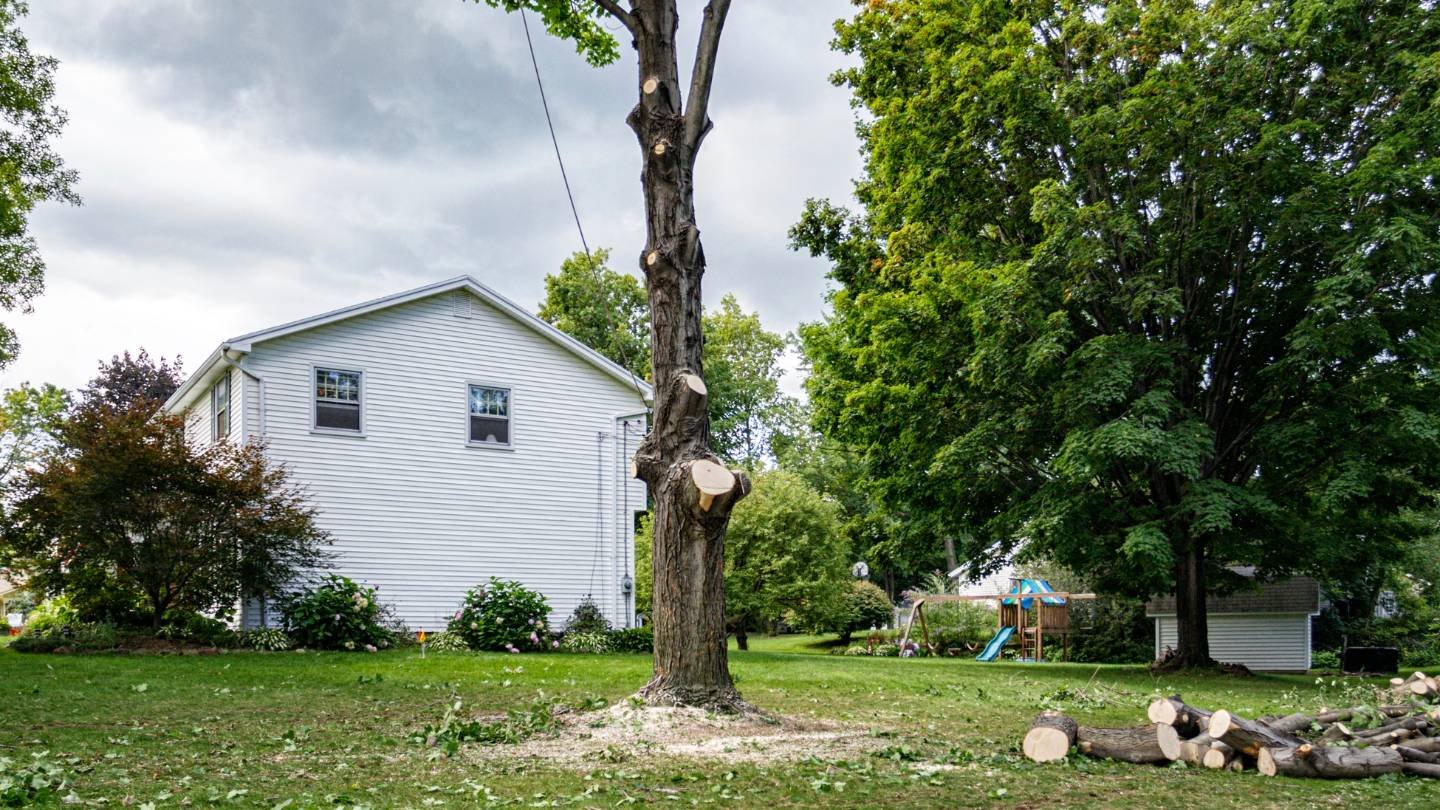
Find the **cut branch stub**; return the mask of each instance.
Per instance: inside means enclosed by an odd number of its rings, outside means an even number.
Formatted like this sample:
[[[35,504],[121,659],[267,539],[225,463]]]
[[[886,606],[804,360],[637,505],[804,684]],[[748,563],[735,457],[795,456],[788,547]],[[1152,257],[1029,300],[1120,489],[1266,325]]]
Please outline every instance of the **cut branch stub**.
[[[647,95],[654,93],[659,85],[659,78],[652,76],[645,79],[642,85],[642,92]]]
[[[693,462],[690,467],[691,478],[699,493],[698,506],[703,511],[709,511],[716,497],[729,493],[736,486],[737,480],[734,473],[714,461],[703,459]]]

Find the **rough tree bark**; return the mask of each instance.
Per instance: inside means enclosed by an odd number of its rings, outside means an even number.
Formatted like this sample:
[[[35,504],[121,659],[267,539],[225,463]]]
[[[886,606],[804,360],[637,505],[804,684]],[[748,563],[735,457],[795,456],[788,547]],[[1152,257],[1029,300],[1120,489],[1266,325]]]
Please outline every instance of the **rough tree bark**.
[[[651,307],[653,374],[656,396],[652,430],[633,459],[635,476],[647,483],[654,501],[653,602],[654,653],[652,679],[640,692],[650,704],[699,706],[724,711],[749,711],[735,689],[728,670],[723,579],[724,539],[732,507],[750,490],[745,474],[726,470],[711,450],[702,360],[701,281],[706,264],[695,219],[693,173],[697,151],[711,125],[707,110],[718,44],[730,1],[714,0],[706,4],[688,92],[682,91],[677,56],[678,17],[675,0],[631,0],[628,12],[610,0],[599,3],[627,28],[638,56],[638,103],[627,118],[642,151],[642,177],[648,240],[640,259]]]
[[[1178,639],[1174,657],[1168,665],[1175,668],[1206,667],[1215,664],[1209,653],[1206,599],[1205,552],[1200,540],[1187,536],[1176,554],[1176,616]]]

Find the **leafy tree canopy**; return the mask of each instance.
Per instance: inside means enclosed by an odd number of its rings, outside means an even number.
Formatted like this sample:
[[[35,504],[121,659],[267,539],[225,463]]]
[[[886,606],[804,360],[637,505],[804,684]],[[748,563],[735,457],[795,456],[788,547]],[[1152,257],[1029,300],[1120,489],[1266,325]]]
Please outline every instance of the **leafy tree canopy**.
[[[1140,594],[1176,589],[1202,618],[1204,584],[1231,563],[1254,563],[1267,575],[1360,567],[1427,530],[1414,508],[1430,503],[1440,468],[1440,395],[1434,377],[1440,333],[1435,269],[1440,251],[1440,15],[1418,2],[1026,2],[891,0],[868,4],[838,29],[837,47],[860,61],[837,75],[861,109],[866,172],[857,189],[863,214],[812,201],[793,240],[834,263],[833,318],[803,329],[817,421],[828,433],[862,448],[878,495],[930,536],[974,530],[967,557],[990,562],[1025,547],[1095,578],[1097,587]],[[1182,618],[1182,654],[1194,664],[1204,660],[1204,630]]]
[[[110,361],[99,363],[97,375],[79,391],[78,407],[85,409],[107,408],[124,409],[143,401],[153,410],[159,408],[182,383],[184,376],[180,359],[171,362],[162,357],[156,360],[142,347],[134,356],[128,351],[112,357]]]
[[[539,317],[625,368],[642,380],[649,379],[651,372],[649,304],[643,284],[632,275],[616,272],[608,267],[610,251],[601,247],[588,256],[583,252],[577,252],[563,262],[559,273],[545,277],[546,297],[538,309]]]
[[[300,488],[287,481],[284,470],[268,463],[259,444],[221,442],[200,450],[187,443],[183,417],[158,413],[142,398],[129,407],[78,408],[60,425],[58,440],[24,476],[4,529],[5,543],[38,591],[93,597],[99,592],[115,592],[122,603],[142,597],[153,625],[159,627],[169,609],[204,611],[230,608],[242,597],[274,594],[300,574],[325,562],[328,536],[314,525],[313,512]]]
[[[52,102],[57,59],[32,52],[18,21],[28,13],[28,4],[22,0],[0,0],[0,118],[5,123],[0,128],[0,307],[7,311],[29,312],[30,301],[43,290],[45,267],[33,238],[28,232],[28,217],[38,203],[51,200],[79,205],[80,197],[72,189],[79,176],[67,167],[51,145],[66,124],[66,113]],[[15,356],[19,346],[14,331],[0,323],[0,368],[9,363]]]

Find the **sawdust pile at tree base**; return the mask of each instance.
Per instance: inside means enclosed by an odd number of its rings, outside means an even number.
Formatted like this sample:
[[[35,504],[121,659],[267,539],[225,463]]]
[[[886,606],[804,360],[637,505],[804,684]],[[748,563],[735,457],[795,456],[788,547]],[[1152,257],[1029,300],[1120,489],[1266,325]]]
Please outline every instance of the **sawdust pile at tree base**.
[[[468,746],[463,756],[484,760],[507,759],[533,759],[566,764],[592,762],[598,765],[653,757],[687,757],[758,764],[804,759],[808,757],[839,758],[862,755],[884,747],[886,741],[871,735],[868,731],[816,719],[721,715],[694,708],[638,706],[624,703],[600,711],[568,713],[558,718],[559,725],[554,734],[538,735],[516,745]]]

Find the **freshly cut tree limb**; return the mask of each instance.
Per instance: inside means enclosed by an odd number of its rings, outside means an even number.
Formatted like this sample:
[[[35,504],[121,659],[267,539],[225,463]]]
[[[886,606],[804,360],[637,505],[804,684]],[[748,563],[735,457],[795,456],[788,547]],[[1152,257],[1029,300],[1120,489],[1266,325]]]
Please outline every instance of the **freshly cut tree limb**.
[[[1265,722],[1265,725],[1275,731],[1282,733],[1293,733],[1309,729],[1317,721],[1315,717],[1302,713],[1296,713]]]
[[[1202,759],[1203,766],[1210,769],[1225,769],[1238,759],[1234,749],[1222,742],[1214,741]]]
[[[1304,741],[1288,733],[1278,732],[1263,724],[1236,717],[1226,710],[1219,710],[1213,714],[1208,725],[1208,733],[1214,739],[1223,741],[1237,751],[1252,757],[1258,756],[1260,749],[1265,747],[1286,748],[1302,745]]]
[[[1418,739],[1410,740],[1405,743],[1405,747],[1415,750],[1430,753],[1440,753],[1440,737],[1429,737]]]
[[[1440,764],[1440,753],[1427,752],[1416,749],[1407,745],[1395,745],[1395,750],[1400,754],[1405,761],[1432,764]]]
[[[1068,755],[1070,748],[1074,745],[1079,727],[1075,720],[1057,712],[1047,711],[1038,716],[1022,741],[1022,751],[1026,757],[1036,762],[1049,762],[1062,759]]]
[[[702,459],[690,463],[690,475],[698,493],[697,505],[701,511],[709,511],[717,497],[730,493],[737,485],[737,475],[716,462],[706,459]]]
[[[1401,763],[1401,769],[1405,772],[1414,775],[1432,778],[1440,778],[1440,764],[1432,764],[1406,761]]]
[[[1211,716],[1211,712],[1193,707],[1184,703],[1179,694],[1170,697],[1158,699],[1150,704],[1146,713],[1152,722],[1174,726],[1181,738],[1192,738],[1204,732]]]
[[[1335,779],[1372,777],[1400,771],[1404,762],[1400,754],[1389,748],[1320,747],[1304,744],[1293,747],[1265,747],[1260,749],[1257,759],[1257,769],[1263,774],[1269,776],[1283,775],[1288,776]]]
[[[1354,732],[1355,736],[1361,738],[1367,738],[1378,737],[1396,730],[1406,730],[1417,731],[1427,729],[1431,723],[1425,716],[1409,716],[1372,729],[1366,729]]]
[[[1180,738],[1174,727],[1160,723],[1132,728],[1099,728],[1079,727],[1076,737],[1077,746],[1082,753],[1099,758],[1106,758],[1138,764],[1153,764],[1173,761],[1179,757]]]
[[[1177,759],[1193,766],[1203,766],[1206,754],[1211,750],[1212,741],[1208,734],[1203,734],[1192,738],[1181,740]]]

